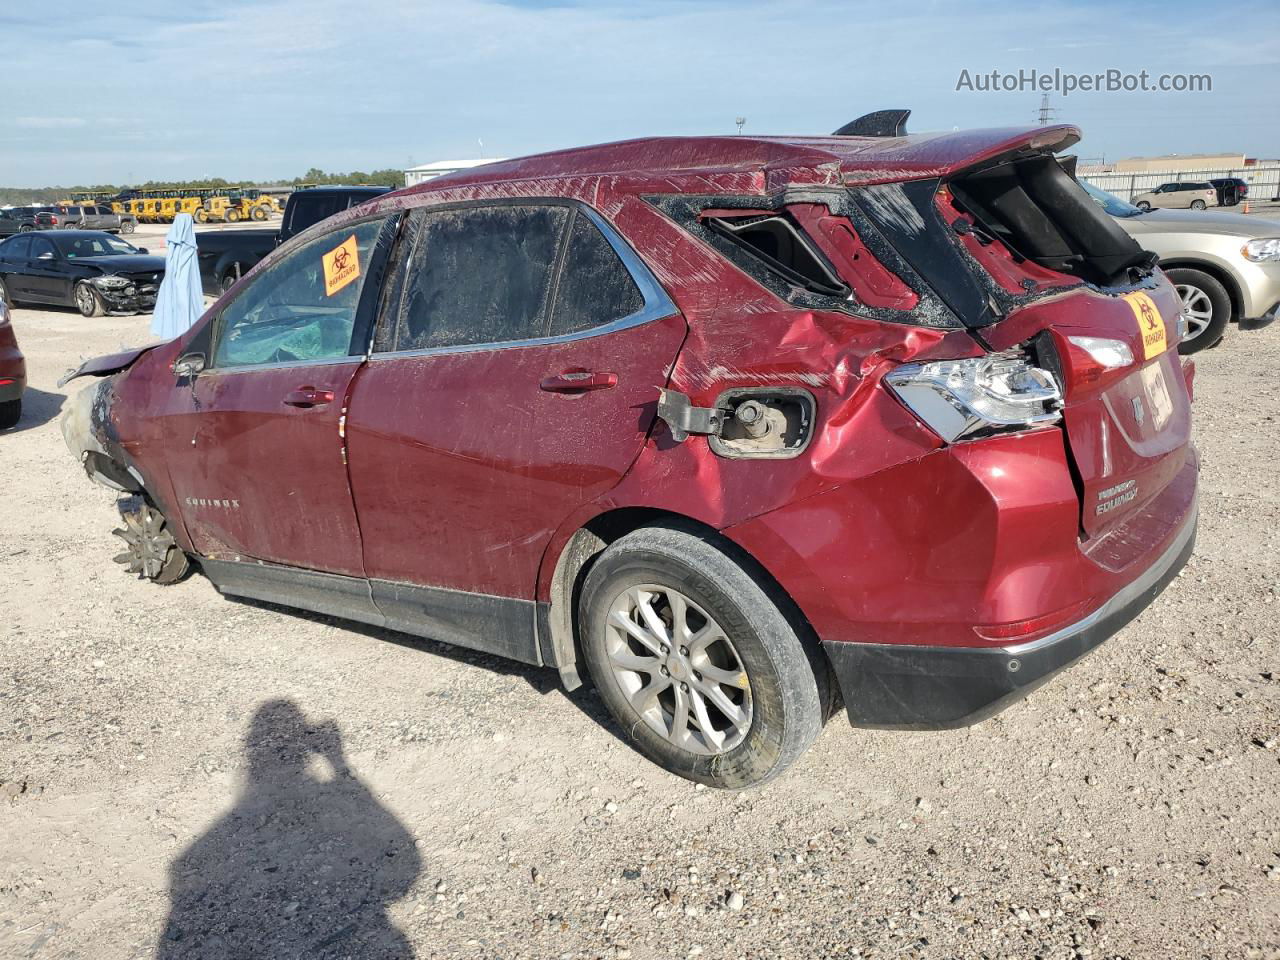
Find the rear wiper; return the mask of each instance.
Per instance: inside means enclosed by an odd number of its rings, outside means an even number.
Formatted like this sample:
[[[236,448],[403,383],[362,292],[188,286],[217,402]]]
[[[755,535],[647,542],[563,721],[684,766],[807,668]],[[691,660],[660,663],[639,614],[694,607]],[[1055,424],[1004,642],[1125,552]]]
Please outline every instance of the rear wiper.
[[[962,218],[958,218],[951,224],[957,234],[963,236],[971,234],[982,246],[990,245],[996,239],[993,235],[981,227]]]

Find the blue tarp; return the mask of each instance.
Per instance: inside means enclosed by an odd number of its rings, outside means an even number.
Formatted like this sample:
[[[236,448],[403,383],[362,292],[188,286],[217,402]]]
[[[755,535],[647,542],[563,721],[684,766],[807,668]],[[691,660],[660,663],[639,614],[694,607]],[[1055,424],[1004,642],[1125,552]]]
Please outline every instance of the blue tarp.
[[[177,216],[166,237],[166,265],[165,274],[157,295],[151,329],[152,334],[166,340],[173,339],[188,330],[204,312],[204,302],[198,263],[198,256],[192,215],[184,213]]]

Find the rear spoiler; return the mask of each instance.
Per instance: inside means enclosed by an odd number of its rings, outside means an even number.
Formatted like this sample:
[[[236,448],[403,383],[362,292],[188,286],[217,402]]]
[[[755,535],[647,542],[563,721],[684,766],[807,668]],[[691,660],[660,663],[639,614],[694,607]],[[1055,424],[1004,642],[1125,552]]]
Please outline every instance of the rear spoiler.
[[[885,143],[874,143],[865,150],[855,149],[842,158],[841,167],[844,183],[853,186],[921,179],[939,179],[1013,159],[1041,154],[1052,154],[1068,148],[1080,140],[1082,134],[1077,126],[1064,124],[1024,128],[1001,128],[904,135]]]

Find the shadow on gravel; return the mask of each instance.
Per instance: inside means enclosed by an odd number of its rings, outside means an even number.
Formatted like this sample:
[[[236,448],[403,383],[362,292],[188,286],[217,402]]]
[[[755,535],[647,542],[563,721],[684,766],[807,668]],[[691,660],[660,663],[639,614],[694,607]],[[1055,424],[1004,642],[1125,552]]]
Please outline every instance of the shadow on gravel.
[[[331,722],[311,727],[297,705],[288,699],[262,703],[254,717],[245,744],[248,764],[247,781],[235,807],[169,865],[171,911],[155,953],[157,960],[279,960],[289,957],[401,960],[415,955],[406,937],[387,917],[387,906],[407,893],[420,872],[420,859],[408,830],[381,804],[347,766],[338,727]],[[317,758],[332,768],[331,780],[316,775]]]
[[[59,414],[66,397],[61,394],[51,393],[29,387],[22,393],[22,410],[19,422],[12,428],[0,431],[0,435],[17,433],[40,426],[56,418]]]

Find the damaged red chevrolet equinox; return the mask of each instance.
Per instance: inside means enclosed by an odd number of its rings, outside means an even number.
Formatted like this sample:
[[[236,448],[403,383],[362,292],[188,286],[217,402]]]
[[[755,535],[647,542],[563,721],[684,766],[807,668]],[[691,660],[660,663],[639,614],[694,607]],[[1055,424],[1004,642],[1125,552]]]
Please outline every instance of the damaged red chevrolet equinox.
[[[121,492],[123,563],[145,579],[171,583],[196,564],[221,592],[370,623],[556,669],[571,689],[586,669],[617,722],[643,753],[678,775],[723,788],[762,783],[795,762],[841,703],[855,726],[922,729],[972,724],[1017,700],[1122,628],[1174,578],[1194,548],[1198,466],[1189,440],[1192,363],[1178,359],[1181,303],[1156,264],[1087,197],[1062,151],[1080,137],[1072,126],[905,135],[903,110],[865,116],[829,137],[665,137],[581,148],[488,165],[387,195],[324,221],[271,253],[177,340],[88,362],[72,375],[98,375],[63,418],[66,441],[91,478]]]

